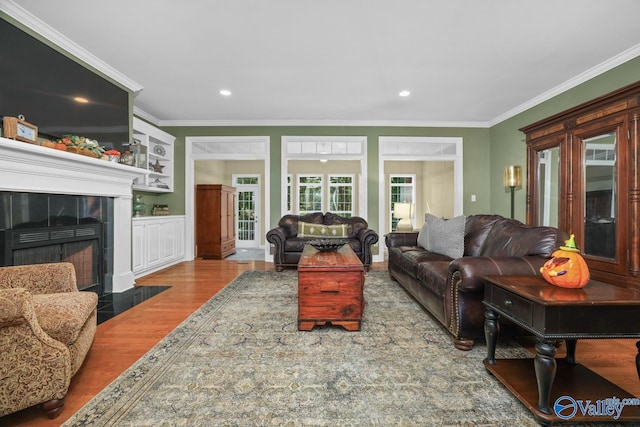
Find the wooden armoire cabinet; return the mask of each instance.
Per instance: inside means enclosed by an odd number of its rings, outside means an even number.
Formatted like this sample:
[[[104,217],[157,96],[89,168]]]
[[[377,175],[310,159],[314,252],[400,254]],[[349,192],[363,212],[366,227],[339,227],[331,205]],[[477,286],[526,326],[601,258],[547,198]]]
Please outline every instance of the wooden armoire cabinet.
[[[236,191],[234,187],[222,185],[213,185],[203,184],[196,186],[196,256],[206,258],[221,259],[236,253],[235,242],[236,237],[235,226],[235,203]]]
[[[527,154],[527,223],[534,225],[549,225],[558,227],[574,235],[594,279],[625,286],[640,286],[640,138],[638,134],[640,117],[640,81],[520,129],[526,134]]]

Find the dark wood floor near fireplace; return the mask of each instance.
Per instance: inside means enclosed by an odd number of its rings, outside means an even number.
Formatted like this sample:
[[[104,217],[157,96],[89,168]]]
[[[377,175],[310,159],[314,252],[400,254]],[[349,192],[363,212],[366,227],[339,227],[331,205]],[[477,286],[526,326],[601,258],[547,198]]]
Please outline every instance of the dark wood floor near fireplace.
[[[122,313],[170,288],[172,286],[157,286],[152,285],[148,286],[137,286],[124,292],[107,294],[99,296],[98,305],[97,322],[100,324]]]

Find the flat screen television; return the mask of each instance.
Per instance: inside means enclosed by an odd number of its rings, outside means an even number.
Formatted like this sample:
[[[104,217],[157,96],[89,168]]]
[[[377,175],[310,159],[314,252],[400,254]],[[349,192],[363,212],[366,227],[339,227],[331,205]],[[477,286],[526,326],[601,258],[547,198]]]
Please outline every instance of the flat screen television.
[[[120,148],[129,142],[129,117],[128,92],[120,87],[74,61],[3,19],[0,20],[0,116],[24,116],[26,121],[36,126],[41,137],[55,139],[67,134],[71,134],[94,139],[107,148]],[[75,96],[84,98],[89,102],[83,103],[75,101]]]

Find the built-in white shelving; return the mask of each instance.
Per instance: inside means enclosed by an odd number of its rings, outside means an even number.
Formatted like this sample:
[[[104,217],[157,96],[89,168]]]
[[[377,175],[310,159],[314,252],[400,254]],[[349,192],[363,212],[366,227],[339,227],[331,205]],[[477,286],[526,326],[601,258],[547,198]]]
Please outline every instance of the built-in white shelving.
[[[173,192],[174,150],[174,145],[175,137],[148,123],[134,117],[133,120],[133,135],[134,143],[129,147],[135,158],[136,166],[150,171],[141,182],[135,182],[133,188],[139,190],[153,192]]]

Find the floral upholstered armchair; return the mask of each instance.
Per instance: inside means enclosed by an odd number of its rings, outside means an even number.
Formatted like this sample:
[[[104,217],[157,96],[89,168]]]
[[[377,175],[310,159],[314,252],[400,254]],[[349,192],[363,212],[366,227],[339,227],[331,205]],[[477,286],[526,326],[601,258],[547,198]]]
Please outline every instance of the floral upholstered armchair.
[[[22,266],[0,267],[0,360],[0,416],[39,404],[50,418],[55,418],[60,412],[72,377],[80,368],[93,341],[97,324],[97,294],[93,292],[79,292],[76,285],[75,269],[71,263],[57,263]]]

